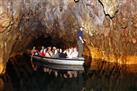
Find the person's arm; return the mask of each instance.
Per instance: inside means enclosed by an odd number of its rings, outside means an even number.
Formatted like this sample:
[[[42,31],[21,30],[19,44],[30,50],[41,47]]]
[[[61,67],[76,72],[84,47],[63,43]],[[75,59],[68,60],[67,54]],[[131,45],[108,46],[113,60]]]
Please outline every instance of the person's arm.
[[[83,44],[84,42],[84,41],[80,35],[79,38],[80,39]]]

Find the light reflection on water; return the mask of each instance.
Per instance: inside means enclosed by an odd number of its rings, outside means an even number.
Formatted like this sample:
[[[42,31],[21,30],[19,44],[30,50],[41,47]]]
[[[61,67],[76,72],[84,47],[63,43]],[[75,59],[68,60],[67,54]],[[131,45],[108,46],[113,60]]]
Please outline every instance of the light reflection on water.
[[[79,74],[76,78],[64,78],[64,77],[60,75],[57,77],[56,77],[52,74],[41,72],[42,71],[37,72],[33,72],[29,62],[27,58],[19,58],[19,61],[17,62],[14,61],[14,67],[12,62],[10,60],[7,66],[7,73],[5,78],[4,79],[5,84],[4,91],[137,91],[137,75],[123,71],[117,70],[97,70],[87,71],[87,73],[83,73]]]

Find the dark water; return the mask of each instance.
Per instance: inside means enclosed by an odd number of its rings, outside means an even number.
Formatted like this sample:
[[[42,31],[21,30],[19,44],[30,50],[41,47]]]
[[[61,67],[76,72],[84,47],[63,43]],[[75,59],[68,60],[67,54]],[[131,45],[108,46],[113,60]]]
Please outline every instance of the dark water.
[[[137,74],[131,73],[126,72],[125,68],[123,71],[120,67],[112,67],[111,69],[105,70],[101,70],[101,68],[97,70],[93,70],[91,71],[87,70],[85,74],[85,72],[78,73],[80,74],[76,77],[70,78],[65,78],[61,75],[63,75],[63,73],[60,73],[60,75],[56,77],[51,73],[52,74],[41,72],[43,71],[33,71],[28,57],[26,55],[19,57],[17,55],[16,59],[18,59],[18,61],[13,59],[10,60],[7,65],[7,72],[5,76],[3,77],[4,83],[4,91],[137,91]]]

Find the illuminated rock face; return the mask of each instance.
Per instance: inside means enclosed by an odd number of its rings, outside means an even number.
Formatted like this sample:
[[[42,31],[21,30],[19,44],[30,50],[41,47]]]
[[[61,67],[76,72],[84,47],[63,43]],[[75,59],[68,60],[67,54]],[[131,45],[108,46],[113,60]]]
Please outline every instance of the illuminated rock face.
[[[6,62],[8,61],[9,57],[18,52],[24,51],[33,41],[37,39],[41,36],[52,36],[52,38],[57,40],[57,41],[62,43],[67,41],[68,45],[75,42],[75,34],[79,26],[83,26],[85,29],[85,37],[87,41],[87,45],[96,47],[100,49],[109,53],[113,53],[117,55],[122,55],[135,54],[137,49],[136,47],[137,41],[136,35],[137,35],[136,29],[137,27],[137,11],[136,13],[137,5],[137,0],[79,0],[76,2],[73,0],[0,0],[0,51],[1,49],[0,56],[0,74],[4,73],[5,69]],[[132,46],[132,48],[129,47]],[[69,41],[68,39],[69,36]]]
[[[119,1],[120,0],[100,0],[100,1],[102,4],[104,8],[105,14],[109,15],[111,18],[115,16],[116,12],[118,11]]]

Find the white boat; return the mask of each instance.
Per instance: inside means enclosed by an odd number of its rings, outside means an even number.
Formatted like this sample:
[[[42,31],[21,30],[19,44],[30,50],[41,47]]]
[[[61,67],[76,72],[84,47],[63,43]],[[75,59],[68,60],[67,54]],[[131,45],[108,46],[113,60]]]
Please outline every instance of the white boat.
[[[77,58],[57,58],[43,57],[37,56],[33,56],[33,60],[36,59],[46,63],[54,64],[65,65],[83,65],[84,63],[84,58],[83,57]]]
[[[75,70],[79,71],[83,71],[84,69],[83,64],[84,66],[84,58],[83,57],[79,58],[75,58],[71,59],[67,58],[51,58],[47,57],[33,56],[32,59],[33,65],[34,63],[36,67],[37,66],[41,67],[54,69],[59,70],[73,70],[77,71]]]

